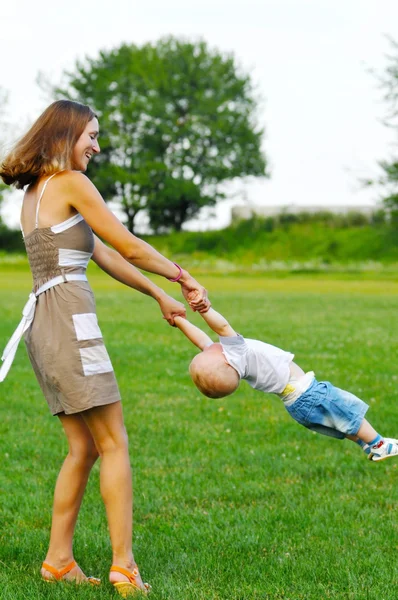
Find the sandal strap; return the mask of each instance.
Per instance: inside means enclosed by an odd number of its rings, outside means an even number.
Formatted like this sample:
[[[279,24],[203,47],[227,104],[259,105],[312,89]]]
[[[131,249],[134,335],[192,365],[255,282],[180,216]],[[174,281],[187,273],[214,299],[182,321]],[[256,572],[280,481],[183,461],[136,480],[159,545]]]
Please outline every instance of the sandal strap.
[[[43,568],[48,571],[58,580],[62,579],[62,577],[71,571],[76,565],[76,561],[72,561],[72,562],[62,569],[59,570],[45,562],[43,562],[42,567]]]
[[[120,567],[116,565],[112,565],[111,569],[109,570],[112,572],[117,572],[122,574],[128,578],[130,582],[131,583],[136,584],[136,578],[139,574],[138,567],[135,567],[133,571],[132,572],[122,567]]]

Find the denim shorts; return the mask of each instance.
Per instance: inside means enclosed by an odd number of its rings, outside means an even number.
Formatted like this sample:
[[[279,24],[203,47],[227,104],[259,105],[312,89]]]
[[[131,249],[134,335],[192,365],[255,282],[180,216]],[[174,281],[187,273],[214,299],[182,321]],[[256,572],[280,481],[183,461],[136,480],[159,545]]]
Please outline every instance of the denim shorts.
[[[289,406],[285,406],[287,410],[296,421],[307,428],[322,434],[341,439],[349,435],[356,435],[368,409],[368,405],[351,393],[340,389],[325,381],[318,382],[315,378],[309,388]]]

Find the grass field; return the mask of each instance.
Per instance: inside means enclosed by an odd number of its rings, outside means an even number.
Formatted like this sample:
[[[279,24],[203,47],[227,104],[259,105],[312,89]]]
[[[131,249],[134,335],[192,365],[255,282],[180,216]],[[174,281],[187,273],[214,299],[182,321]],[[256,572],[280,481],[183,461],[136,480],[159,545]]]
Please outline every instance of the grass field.
[[[96,296],[100,323],[122,392],[134,474],[135,496],[135,555],[143,575],[153,586],[152,600],[396,600],[398,596],[397,550],[398,459],[371,464],[355,444],[315,435],[292,421],[276,397],[260,394],[244,383],[233,397],[212,401],[201,397],[188,379],[187,366],[195,351],[180,333],[162,321],[156,303],[93,271],[91,280]],[[246,337],[258,337],[294,352],[300,366],[360,396],[370,404],[369,419],[385,436],[398,436],[398,401],[397,337],[398,281],[340,280],[304,277],[280,278],[202,277],[214,304]],[[100,589],[63,584],[48,585],[40,581],[39,571],[48,540],[53,486],[67,446],[57,420],[50,416],[21,343],[13,368],[0,389],[0,598],[5,600],[28,599],[101,599],[117,597],[107,580],[111,556],[104,511],[99,493],[98,466],[94,467],[76,532],[75,557],[87,573],[102,577],[104,584]],[[26,270],[0,272],[0,343],[3,347],[16,325],[29,291],[30,280]],[[179,286],[166,283],[167,289],[176,294]],[[192,315],[193,322],[200,323],[199,315]]]

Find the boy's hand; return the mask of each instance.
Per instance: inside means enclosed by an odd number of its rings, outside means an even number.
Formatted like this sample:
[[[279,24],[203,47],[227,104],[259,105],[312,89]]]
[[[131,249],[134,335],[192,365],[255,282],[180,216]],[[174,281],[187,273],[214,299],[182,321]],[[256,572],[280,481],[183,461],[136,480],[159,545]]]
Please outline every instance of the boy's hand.
[[[211,305],[210,299],[206,298],[205,303],[201,308],[197,308],[197,303],[199,295],[199,293],[195,290],[193,290],[188,293],[186,298],[190,307],[194,312],[198,312],[202,314],[207,312],[210,309]]]

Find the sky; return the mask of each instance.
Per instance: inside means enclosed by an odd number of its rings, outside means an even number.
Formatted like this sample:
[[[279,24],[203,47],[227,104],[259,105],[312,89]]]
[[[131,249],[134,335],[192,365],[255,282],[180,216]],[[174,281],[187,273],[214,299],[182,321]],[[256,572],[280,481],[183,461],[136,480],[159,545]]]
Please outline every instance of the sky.
[[[20,0],[2,5],[0,26],[1,86],[8,94],[7,118],[13,125],[8,133],[22,132],[50,102],[36,82],[39,71],[54,84],[62,81],[62,73],[86,57],[96,57],[101,49],[110,49],[124,43],[142,44],[169,35],[192,40],[204,39],[213,49],[234,55],[238,65],[249,73],[262,99],[258,118],[266,131],[263,148],[269,162],[270,179],[235,182],[226,189],[230,198],[221,203],[212,219],[205,213],[201,222],[193,225],[198,229],[224,226],[229,222],[231,205],[239,204],[290,206],[377,205],[380,193],[375,189],[362,187],[360,180],[378,175],[377,162],[393,155],[394,133],[381,123],[388,110],[375,73],[382,73],[387,63],[386,55],[391,50],[387,35],[398,40],[398,2],[394,0],[237,0],[111,0],[52,2],[45,0]],[[18,223],[21,196],[19,192],[6,205],[2,216],[11,227]]]

